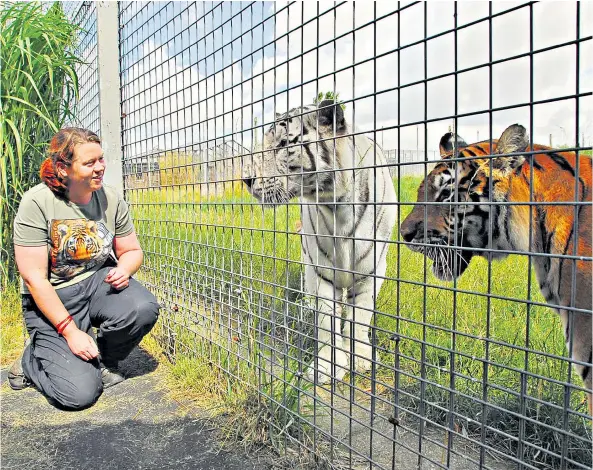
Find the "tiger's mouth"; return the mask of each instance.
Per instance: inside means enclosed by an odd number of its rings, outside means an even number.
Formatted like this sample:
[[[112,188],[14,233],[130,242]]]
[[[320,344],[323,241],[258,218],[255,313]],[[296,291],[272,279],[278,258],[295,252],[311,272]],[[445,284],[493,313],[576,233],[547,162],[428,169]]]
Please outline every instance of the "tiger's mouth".
[[[264,208],[274,208],[278,206],[287,204],[293,196],[286,190],[279,188],[273,190],[257,191],[250,191],[252,196],[256,198]]]
[[[432,273],[440,280],[450,282],[462,275],[469,265],[473,254],[471,251],[450,247],[444,239],[440,238],[435,238],[423,239],[415,238],[407,246],[413,251],[424,254],[425,256],[433,261],[431,269]]]

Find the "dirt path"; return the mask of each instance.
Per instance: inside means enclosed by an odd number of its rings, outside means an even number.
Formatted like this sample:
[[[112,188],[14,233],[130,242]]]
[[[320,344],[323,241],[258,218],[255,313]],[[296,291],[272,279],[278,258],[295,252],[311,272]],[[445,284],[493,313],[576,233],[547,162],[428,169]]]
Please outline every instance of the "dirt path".
[[[155,360],[141,350],[135,350],[121,366],[129,379],[111,389],[106,390],[95,406],[80,412],[66,412],[55,409],[34,388],[16,392],[10,389],[6,380],[6,370],[2,370],[1,403],[1,469],[102,469],[181,469],[204,470],[208,469],[242,470],[271,468],[264,462],[258,462],[257,457],[222,451],[211,423],[191,415],[187,409],[169,398],[162,390],[162,375]]]

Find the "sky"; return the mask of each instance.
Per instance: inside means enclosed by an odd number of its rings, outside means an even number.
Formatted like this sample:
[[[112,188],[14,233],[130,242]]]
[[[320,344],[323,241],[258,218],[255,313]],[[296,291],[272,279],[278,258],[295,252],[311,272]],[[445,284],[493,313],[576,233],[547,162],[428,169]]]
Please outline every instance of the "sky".
[[[336,91],[345,103],[346,120],[358,131],[368,133],[386,148],[437,150],[440,137],[455,124],[450,117],[457,114],[457,131],[468,143],[489,138],[491,124],[494,139],[509,125],[517,122],[527,127],[535,143],[575,146],[577,74],[580,94],[591,92],[593,81],[593,40],[580,42],[577,64],[577,2],[546,1],[530,6],[523,2],[457,2],[457,32],[455,32],[454,2],[400,3],[400,14],[394,1],[369,2],[254,2],[122,2],[122,90],[126,157],[159,149],[174,149],[194,145],[211,146],[216,141],[234,139],[248,148],[260,140],[274,118],[274,113],[312,102],[318,91]],[[589,96],[578,99],[578,120],[580,145],[590,145],[593,140],[593,99]],[[579,38],[593,35],[593,2],[580,2]],[[536,54],[507,61],[495,62],[530,52],[530,37]],[[472,68],[456,75],[449,75],[423,84],[422,80]],[[489,112],[493,109],[521,104],[528,106]],[[563,99],[534,105],[532,113],[528,102]],[[493,65],[489,66],[491,26]],[[495,16],[488,21],[489,7]],[[530,13],[534,24],[530,34]]]

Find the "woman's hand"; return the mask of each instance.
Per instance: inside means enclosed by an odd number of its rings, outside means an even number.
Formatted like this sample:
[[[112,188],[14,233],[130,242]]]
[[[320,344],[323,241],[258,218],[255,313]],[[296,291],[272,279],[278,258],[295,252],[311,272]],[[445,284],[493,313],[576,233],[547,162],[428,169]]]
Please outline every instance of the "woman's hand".
[[[72,322],[63,330],[62,335],[66,340],[71,351],[77,356],[86,361],[92,360],[98,356],[98,348],[93,338],[89,335],[81,330]]]
[[[118,266],[111,269],[107,275],[105,281],[117,290],[121,290],[129,286],[129,282],[130,274],[126,270],[119,266]]]
[[[15,257],[19,271],[38,308],[53,325],[59,325],[69,314],[53,287],[47,278],[48,266],[47,246],[33,247],[14,245]],[[62,330],[62,335],[66,340],[71,351],[77,356],[84,360],[90,360],[98,356],[98,348],[93,338],[78,328],[73,320]]]

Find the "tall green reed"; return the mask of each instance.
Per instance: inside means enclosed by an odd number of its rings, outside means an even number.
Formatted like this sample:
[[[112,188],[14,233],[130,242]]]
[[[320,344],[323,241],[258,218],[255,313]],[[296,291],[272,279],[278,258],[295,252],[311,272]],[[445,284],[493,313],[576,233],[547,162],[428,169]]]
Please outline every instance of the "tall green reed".
[[[16,274],[12,245],[12,226],[20,200],[24,192],[39,182],[38,171],[48,140],[73,116],[70,107],[78,93],[78,80],[75,66],[82,62],[73,52],[76,44],[78,27],[67,19],[59,1],[44,11],[40,2],[6,3],[0,14],[0,240],[0,274],[2,287],[15,280]]]

